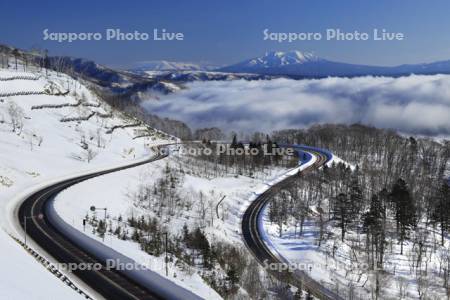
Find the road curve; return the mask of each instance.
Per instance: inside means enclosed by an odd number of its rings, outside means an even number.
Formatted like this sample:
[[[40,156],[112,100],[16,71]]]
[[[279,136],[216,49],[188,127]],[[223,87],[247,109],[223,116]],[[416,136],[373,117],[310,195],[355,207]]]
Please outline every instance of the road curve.
[[[263,265],[286,263],[285,259],[278,254],[270,250],[263,239],[263,233],[259,224],[265,207],[279,190],[290,185],[293,181],[297,180],[297,175],[293,175],[275,184],[256,198],[245,211],[242,220],[242,233],[244,241],[247,247],[252,253],[259,263]],[[323,286],[313,279],[306,273],[300,270],[296,270],[293,272],[283,271],[267,270],[282,281],[291,283],[297,286],[301,286],[304,290],[309,292],[314,296],[320,299],[342,299],[341,297]],[[329,152],[309,147],[295,146],[297,149],[315,156],[317,159],[314,163],[304,169],[297,174],[304,174],[312,170],[323,166],[331,157]]]
[[[141,165],[165,158],[167,155],[158,150],[158,154],[146,160],[115,168],[91,173],[65,180],[44,188],[34,193],[22,202],[18,210],[18,219],[23,229],[26,223],[27,235],[58,262],[67,264],[72,263],[82,263],[102,265],[101,270],[75,270],[71,272],[105,299],[121,300],[135,299],[180,299],[179,293],[182,289],[188,299],[199,299],[194,294],[177,286],[178,290],[173,288],[174,284],[170,282],[169,287],[143,285],[134,280],[125,272],[105,268],[104,262],[101,258],[78,245],[60,231],[57,224],[52,223],[52,219],[47,216],[51,201],[61,191],[75,184],[95,177]]]

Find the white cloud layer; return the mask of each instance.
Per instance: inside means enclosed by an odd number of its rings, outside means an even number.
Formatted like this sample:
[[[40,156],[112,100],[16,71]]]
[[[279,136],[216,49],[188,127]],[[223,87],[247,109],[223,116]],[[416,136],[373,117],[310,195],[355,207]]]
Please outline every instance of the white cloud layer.
[[[331,78],[316,80],[296,80],[283,79],[256,81],[223,81],[195,82],[188,84],[187,89],[161,98],[159,101],[151,100],[144,102],[144,106],[149,110],[160,115],[184,121],[193,128],[216,126],[228,131],[262,131],[269,132],[280,129],[304,127],[317,123],[344,123],[348,124],[358,122],[383,128],[393,128],[406,133],[432,135],[450,135],[450,75],[414,76],[395,78],[378,77],[340,78]]]

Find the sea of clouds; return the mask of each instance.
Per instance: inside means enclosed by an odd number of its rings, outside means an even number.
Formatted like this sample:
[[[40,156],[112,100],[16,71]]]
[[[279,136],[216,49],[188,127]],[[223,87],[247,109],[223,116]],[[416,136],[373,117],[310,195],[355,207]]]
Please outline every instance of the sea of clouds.
[[[405,133],[436,136],[441,135],[450,136],[450,75],[420,76],[413,75],[408,77],[394,78],[382,77],[330,78],[314,80],[297,80],[283,79],[252,81],[239,80],[233,81],[213,81],[188,83],[187,89],[161,97],[159,101],[149,100],[142,103],[148,110],[159,115],[184,121],[193,128],[217,126],[227,131],[231,130],[248,132],[257,131],[269,132],[280,129],[305,127],[319,123],[340,123],[351,124],[357,122],[383,128],[393,128]]]

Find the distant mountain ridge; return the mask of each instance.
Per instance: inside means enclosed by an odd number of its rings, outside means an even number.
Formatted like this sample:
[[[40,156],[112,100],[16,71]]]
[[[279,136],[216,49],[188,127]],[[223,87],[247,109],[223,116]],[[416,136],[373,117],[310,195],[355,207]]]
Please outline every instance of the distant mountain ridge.
[[[311,53],[305,53],[298,51],[283,52],[279,51],[274,51],[270,52],[266,52],[263,56],[245,60],[239,63],[220,68],[216,71],[235,73],[251,73],[263,75],[282,76],[286,76],[304,78],[310,78],[334,76],[341,77],[347,76],[350,77],[370,75],[379,76],[400,76],[414,74],[434,75],[435,74],[450,74],[450,60],[431,63],[419,64],[402,65],[390,67],[352,64],[332,61],[321,58]]]
[[[250,59],[238,64],[245,67],[254,68],[258,67],[267,68],[278,67],[296,64],[304,64],[312,62],[317,62],[323,60],[312,53],[308,52],[303,53],[299,51],[284,52],[278,51],[272,51],[270,52],[266,52],[263,57],[258,57]]]
[[[207,71],[212,70],[217,68],[217,66],[209,64],[194,63],[186,62],[175,62],[163,60],[155,60],[153,61],[148,61],[138,62],[134,64],[134,66],[129,70],[133,72],[142,73],[156,71]]]

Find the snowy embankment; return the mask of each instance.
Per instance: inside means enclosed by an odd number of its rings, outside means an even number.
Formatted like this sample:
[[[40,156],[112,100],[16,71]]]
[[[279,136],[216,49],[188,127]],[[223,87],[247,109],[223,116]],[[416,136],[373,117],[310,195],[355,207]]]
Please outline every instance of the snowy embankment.
[[[110,134],[106,132],[114,126],[129,124],[135,122],[114,111],[90,92],[85,86],[67,76],[50,72],[48,78],[34,70],[27,72],[0,69],[0,209],[3,215],[1,223],[3,230],[0,231],[0,263],[3,267],[0,277],[0,298],[17,299],[81,298],[72,289],[49,272],[7,234],[11,234],[22,240],[23,238],[14,215],[17,205],[25,195],[39,187],[67,175],[127,162],[150,155],[149,146],[159,143],[165,143],[169,140],[161,133],[142,126],[138,126],[116,130]],[[76,121],[61,123],[62,119],[70,117],[80,119],[94,112],[95,116],[86,121]],[[133,139],[140,131],[152,132],[152,137]],[[30,94],[18,96],[3,96],[16,94]],[[45,108],[32,109],[37,106]]]
[[[57,224],[56,226],[60,232],[61,232],[72,241],[90,253],[95,253],[96,257],[108,265],[111,261],[118,266],[120,265],[127,266],[134,266],[136,261],[128,257],[110,246],[91,238],[75,228],[62,219],[54,207],[55,201],[50,204],[52,204],[48,210],[48,215],[49,221],[53,224]],[[125,271],[129,277],[138,283],[149,288],[152,291],[156,292],[164,298],[168,299],[189,300],[199,300],[200,298],[194,294],[165,279],[149,268],[136,269],[127,269]]]
[[[157,178],[164,168],[165,161],[157,161],[148,166],[142,166],[98,177],[76,185],[64,191],[56,198],[54,203],[55,209],[60,217],[74,228],[82,232],[89,237],[122,254],[129,258],[133,261],[165,277],[165,271],[164,256],[159,257],[151,256],[141,250],[137,243],[129,241],[124,241],[113,235],[107,235],[104,240],[94,233],[90,227],[83,228],[83,220],[89,213],[90,206],[95,206],[101,208],[107,208],[107,218],[112,222],[119,222],[117,218],[119,216],[140,215],[138,208],[134,208],[130,199],[126,193],[131,189],[135,189],[140,177]],[[204,283],[200,276],[196,273],[184,276],[172,262],[169,266],[169,279],[175,283],[207,299],[221,299],[216,293]],[[104,212],[98,212],[100,218]],[[174,230],[177,227],[171,226],[170,229]]]

